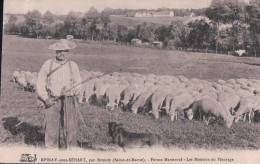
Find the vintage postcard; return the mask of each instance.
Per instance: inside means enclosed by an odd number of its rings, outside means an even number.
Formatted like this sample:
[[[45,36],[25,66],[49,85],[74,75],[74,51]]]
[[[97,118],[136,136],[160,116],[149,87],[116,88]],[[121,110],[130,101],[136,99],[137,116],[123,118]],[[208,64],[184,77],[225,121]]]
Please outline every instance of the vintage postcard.
[[[259,18],[260,3],[256,0],[140,0],[5,0],[3,6],[3,26],[1,62],[0,146],[0,163],[96,163],[105,164],[109,163],[128,164],[132,163],[163,164],[179,163],[260,164],[260,22]]]

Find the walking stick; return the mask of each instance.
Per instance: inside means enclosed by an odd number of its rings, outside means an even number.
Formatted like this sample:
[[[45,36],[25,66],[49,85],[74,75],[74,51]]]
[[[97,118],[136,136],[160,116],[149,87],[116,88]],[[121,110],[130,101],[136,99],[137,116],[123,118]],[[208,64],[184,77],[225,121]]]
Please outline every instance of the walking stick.
[[[66,127],[68,127],[67,123],[68,125],[67,112],[67,100],[65,97],[63,103],[64,103],[63,108],[63,124],[64,122],[62,130],[63,131],[63,135],[64,139],[65,147],[67,150],[67,140],[68,128]],[[66,87],[63,87],[61,91],[61,95],[64,95],[65,90],[66,92]],[[64,131],[65,129],[65,133]]]
[[[94,79],[99,78],[108,74],[111,74],[109,73],[105,73],[107,74],[103,74],[98,76],[93,77],[92,75],[91,77],[84,80],[72,87],[65,91],[64,92],[64,93],[59,96],[55,97],[54,100],[55,101],[56,101],[62,97],[66,95],[64,94],[70,91],[83,83]]]

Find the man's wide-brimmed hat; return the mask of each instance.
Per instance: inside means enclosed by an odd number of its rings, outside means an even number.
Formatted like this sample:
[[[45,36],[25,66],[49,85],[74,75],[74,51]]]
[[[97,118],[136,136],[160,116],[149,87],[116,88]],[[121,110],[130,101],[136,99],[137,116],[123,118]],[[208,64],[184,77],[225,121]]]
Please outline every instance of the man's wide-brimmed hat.
[[[49,49],[54,50],[68,50],[73,49],[77,46],[76,45],[73,41],[65,39],[60,39],[58,42],[49,46]]]

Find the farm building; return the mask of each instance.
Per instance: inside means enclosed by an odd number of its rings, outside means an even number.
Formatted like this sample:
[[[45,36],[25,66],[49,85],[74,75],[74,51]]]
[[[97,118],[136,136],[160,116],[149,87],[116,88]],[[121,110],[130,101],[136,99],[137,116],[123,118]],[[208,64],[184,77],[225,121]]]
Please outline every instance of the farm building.
[[[153,17],[152,12],[138,12],[133,16],[136,17]]]
[[[154,12],[150,12],[144,11],[146,12],[139,12],[135,13],[135,15],[133,16],[138,17],[174,17],[174,12],[172,11],[168,11]]]
[[[131,42],[132,45],[138,45],[142,44],[142,41],[138,39],[132,39]]]
[[[155,41],[151,43],[154,47],[159,48],[161,49],[163,45],[163,42],[159,41]]]

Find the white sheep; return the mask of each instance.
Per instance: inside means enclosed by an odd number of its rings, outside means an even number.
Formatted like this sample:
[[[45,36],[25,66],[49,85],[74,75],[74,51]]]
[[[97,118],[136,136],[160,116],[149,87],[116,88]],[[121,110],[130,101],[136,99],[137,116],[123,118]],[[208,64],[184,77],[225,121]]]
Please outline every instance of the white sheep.
[[[225,123],[228,128],[230,128],[233,122],[233,117],[228,115],[227,115],[225,110],[219,102],[214,99],[208,97],[204,97],[206,98],[203,98],[196,104],[198,109],[197,109],[203,116],[203,118],[207,125],[209,124],[210,120],[210,119],[215,118],[215,119],[219,117],[224,119]]]
[[[243,50],[239,49],[241,50],[236,50],[235,53],[238,54],[239,57],[244,56],[242,55],[246,54],[246,50]]]
[[[240,97],[234,92],[222,92],[218,94],[218,96],[217,100],[221,103],[223,107],[229,115],[230,114],[234,114],[234,110],[237,106],[240,100]]]
[[[96,71],[90,71],[89,73],[90,73],[92,78],[93,77],[104,75],[104,73],[100,71],[94,72]]]
[[[169,114],[171,103],[172,99],[177,95],[175,93],[174,95],[174,91],[173,93],[169,94],[165,97],[165,99],[163,103],[162,109],[164,109],[167,115],[168,114]]]
[[[168,115],[170,110],[170,105],[173,98],[177,95],[183,94],[184,93],[188,93],[188,91],[185,87],[185,89],[180,89],[174,90],[169,94],[165,97],[165,99],[163,103],[163,107],[162,107]]]
[[[89,102],[89,98],[95,94],[94,87],[95,80],[96,79],[90,80],[83,83],[82,84],[81,90],[79,96],[79,102],[82,103],[83,103],[85,99],[86,104],[87,103]]]
[[[15,83],[17,83],[17,79],[20,75],[21,74],[17,71],[14,71],[13,74],[13,79]]]
[[[236,88],[235,90],[234,88],[234,92],[241,98],[242,97],[248,96],[252,96],[252,94],[248,91],[240,88]]]
[[[226,83],[234,85],[236,84],[236,80],[234,79],[230,79],[226,81]]]
[[[216,89],[213,87],[209,86],[205,86],[198,91],[201,93],[205,93],[212,92],[216,92]]]
[[[183,83],[185,83],[189,81],[189,79],[183,76],[178,76],[179,81]]]
[[[255,90],[255,88],[247,86],[243,86],[245,85],[241,86],[241,89],[243,89],[247,91],[251,94],[253,95]]]
[[[226,92],[234,92],[234,90],[230,87],[226,85],[222,85],[223,91]]]
[[[260,108],[260,96],[245,96],[247,97],[242,97],[240,101],[238,110],[235,113],[235,122],[238,122],[240,118],[241,118],[243,114],[244,116],[243,120],[245,123],[246,117],[247,114],[248,116],[249,122],[251,122],[251,114],[255,113],[254,112],[259,110]]]
[[[221,85],[223,85],[227,83],[223,80],[219,79],[218,81],[217,79],[217,83]]]
[[[216,101],[218,97],[217,93],[219,92],[207,92],[199,94],[202,96],[200,97],[209,97],[215,99]]]
[[[32,76],[33,76],[31,72],[30,71],[26,71],[25,73],[25,77],[26,79],[31,77]]]
[[[146,86],[142,85],[141,85],[137,88],[139,89],[135,91],[133,97],[132,101],[135,101],[137,98],[138,97],[144,92],[148,91],[148,88]]]
[[[244,86],[247,86],[248,80],[244,78],[239,78],[241,79],[236,79],[236,83]]]
[[[146,104],[148,104],[149,101],[150,103],[150,98],[154,91],[155,90],[151,89],[147,91],[140,94],[140,96],[138,96],[136,100],[131,103],[131,109],[134,114],[137,114],[139,109],[142,108],[144,108]]]
[[[87,72],[89,71],[83,70],[81,71],[80,72],[80,73],[82,81],[90,78],[91,77],[91,73]]]
[[[131,85],[129,86],[124,90],[123,91],[121,95],[121,99],[120,101],[123,106],[123,107],[127,107],[127,106],[131,100],[132,102],[134,97],[135,92],[137,92],[140,88],[136,85]]]
[[[37,91],[36,90],[36,85],[37,77],[30,77],[29,79],[29,77],[26,79],[27,83],[28,90],[32,91],[33,92]]]
[[[20,77],[25,77],[26,72],[25,71],[21,71],[20,73]]]
[[[21,76],[17,78],[17,82],[19,86],[20,89],[23,90],[27,90],[27,85],[26,78],[22,76]]]
[[[105,94],[107,90],[110,86],[110,84],[104,84],[104,82],[101,86],[95,87],[95,93],[97,98],[102,98]]]
[[[107,90],[105,94],[105,96],[108,101],[107,105],[106,106],[108,109],[113,110],[114,110],[115,107],[118,107],[120,99],[120,96],[122,92],[127,86],[128,85],[113,84],[115,85],[111,85]]]
[[[213,83],[212,86],[218,91],[222,91],[223,90],[222,85],[217,83]]]
[[[193,119],[193,115],[191,105],[193,104],[194,100],[193,96],[187,93],[184,93],[173,97],[173,99],[171,101],[169,113],[171,121],[174,121],[175,117],[177,121],[177,113],[180,111],[186,112],[188,119],[191,120]]]
[[[166,88],[160,88],[156,90],[155,90],[151,98],[151,104],[152,112],[155,118],[158,119],[159,117],[159,112],[160,112],[163,105],[163,103],[167,95],[171,93],[172,91]]]

